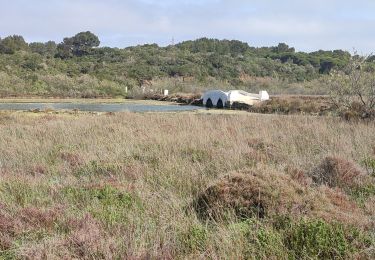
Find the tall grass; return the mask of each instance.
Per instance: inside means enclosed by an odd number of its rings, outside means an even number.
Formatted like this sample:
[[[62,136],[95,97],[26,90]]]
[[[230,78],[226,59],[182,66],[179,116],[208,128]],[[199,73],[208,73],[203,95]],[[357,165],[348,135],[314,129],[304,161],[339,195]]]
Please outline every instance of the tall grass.
[[[349,123],[333,118],[321,118],[302,116],[258,115],[230,115],[182,113],[153,114],[121,113],[113,115],[58,115],[15,113],[6,113],[0,115],[0,252],[3,257],[92,258],[195,258],[224,258],[228,259],[255,258],[373,257],[374,253],[374,210],[371,203],[375,194],[370,192],[358,204],[356,198],[346,191],[323,186],[308,181],[308,174],[328,156],[335,156],[361,164],[366,158],[372,158],[375,141],[375,123]],[[239,217],[228,208],[222,209],[229,214],[224,218],[201,218],[192,204],[209,187],[218,183],[228,174],[234,176],[241,173],[244,179],[255,178],[266,189],[259,192],[268,198],[267,205],[276,205],[279,201],[289,213],[288,203],[307,201],[316,208],[309,213],[277,215],[253,216]],[[273,191],[267,191],[267,178],[272,178]],[[346,215],[339,219],[337,211],[345,208]],[[339,221],[352,220],[347,228]],[[262,172],[267,176],[257,179]],[[333,236],[335,240],[328,240],[327,236]],[[360,216],[362,221],[353,221]]]

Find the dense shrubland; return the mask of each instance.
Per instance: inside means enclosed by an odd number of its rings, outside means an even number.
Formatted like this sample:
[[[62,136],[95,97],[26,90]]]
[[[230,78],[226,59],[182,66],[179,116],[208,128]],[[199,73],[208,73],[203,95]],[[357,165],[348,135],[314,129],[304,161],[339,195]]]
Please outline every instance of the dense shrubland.
[[[352,57],[349,53],[341,50],[329,51],[319,51],[310,53],[298,52],[284,43],[274,47],[254,48],[243,42],[202,38],[194,41],[188,41],[165,47],[160,47],[155,44],[130,47],[124,49],[104,47],[98,47],[100,43],[98,37],[87,31],[63,40],[59,45],[51,41],[44,43],[26,43],[21,36],[9,36],[0,40],[0,96],[27,96],[31,95],[71,97],[126,96],[126,88],[134,95],[141,92],[142,88],[158,90],[166,88],[176,92],[198,92],[212,87],[227,89],[235,87],[253,91],[266,88],[273,93],[297,93],[320,94],[328,93],[327,89],[318,80],[333,69],[341,71]],[[368,63],[372,66],[372,60],[369,56]]]

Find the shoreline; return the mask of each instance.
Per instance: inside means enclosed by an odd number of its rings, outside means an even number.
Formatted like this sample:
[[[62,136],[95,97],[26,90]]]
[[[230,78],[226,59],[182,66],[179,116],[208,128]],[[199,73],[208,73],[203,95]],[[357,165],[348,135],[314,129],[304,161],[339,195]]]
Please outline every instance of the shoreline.
[[[144,99],[133,99],[111,98],[88,99],[82,98],[46,98],[38,97],[32,98],[28,97],[26,98],[22,98],[16,97],[18,98],[0,98],[0,103],[52,103],[50,104],[57,103],[73,103],[96,104],[120,104],[125,103],[130,104],[134,103],[148,105],[175,105],[175,102]]]

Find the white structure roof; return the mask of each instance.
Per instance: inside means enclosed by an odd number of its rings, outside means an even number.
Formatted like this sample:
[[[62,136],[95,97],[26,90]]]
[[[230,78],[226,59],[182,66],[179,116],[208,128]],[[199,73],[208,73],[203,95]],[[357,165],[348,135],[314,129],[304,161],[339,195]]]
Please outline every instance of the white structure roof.
[[[205,92],[202,97],[204,106],[209,106],[222,107],[229,103],[230,106],[233,102],[237,102],[244,103],[251,105],[257,102],[269,100],[269,96],[267,91],[260,91],[259,94],[248,93],[248,92],[241,90],[231,90],[226,92],[219,90],[213,90]]]

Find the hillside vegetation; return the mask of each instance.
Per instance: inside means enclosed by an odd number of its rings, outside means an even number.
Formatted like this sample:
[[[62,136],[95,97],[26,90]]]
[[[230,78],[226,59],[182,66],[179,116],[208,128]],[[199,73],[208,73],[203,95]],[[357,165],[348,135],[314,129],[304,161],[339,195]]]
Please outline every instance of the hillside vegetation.
[[[117,48],[101,47],[99,38],[90,32],[83,32],[71,37],[65,38],[59,45],[52,41],[45,43],[26,43],[22,36],[9,36],[0,40],[0,96],[32,96],[87,97],[109,97],[135,95],[141,92],[141,88],[158,90],[167,88],[174,92],[198,92],[210,88],[238,88],[254,91],[266,89],[274,93],[301,93],[324,94],[328,91],[319,83],[319,79],[333,69],[339,70],[345,66],[351,57],[350,53],[341,50],[327,51],[319,51],[308,53],[298,52],[283,42],[274,47],[255,48],[244,42],[233,40],[221,40],[204,38],[192,41],[187,41],[161,48],[155,44],[138,46],[121,49]],[[372,56],[367,61],[372,64]]]
[[[86,114],[64,115],[2,112],[0,118],[0,258],[55,259],[59,258],[108,259],[198,259],[202,258],[247,259],[375,259],[375,141],[374,122],[360,123],[348,123],[337,118],[321,117],[244,114],[240,115],[189,113],[144,114],[124,113],[95,116]]]

